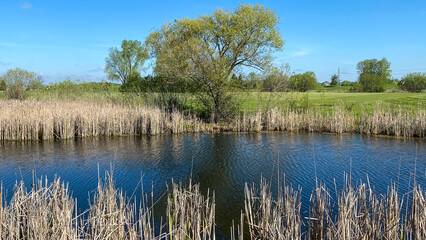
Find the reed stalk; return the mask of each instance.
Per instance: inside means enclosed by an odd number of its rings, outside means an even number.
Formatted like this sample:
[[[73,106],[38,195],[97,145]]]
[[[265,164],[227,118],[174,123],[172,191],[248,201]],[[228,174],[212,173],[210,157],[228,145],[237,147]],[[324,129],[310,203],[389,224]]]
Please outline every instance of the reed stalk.
[[[127,198],[123,192],[115,187],[112,174],[106,173],[106,178],[99,180],[98,187],[92,198],[90,208],[82,213],[77,213],[77,204],[70,194],[67,184],[56,178],[50,184],[45,177],[38,180],[28,188],[22,181],[16,184],[11,200],[0,205],[0,239],[159,239],[170,240],[193,239],[215,239],[215,195],[208,193],[206,197],[200,192],[199,185],[191,182],[186,187],[182,184],[173,184],[169,193],[166,214],[167,220],[165,224],[155,225],[153,214],[153,205],[148,204],[148,197],[143,193],[138,208],[135,200]],[[258,188],[247,184],[244,190],[245,200],[245,208],[241,215],[240,223],[236,228],[232,225],[230,239],[335,239],[339,240],[356,239],[426,239],[426,194],[416,182],[411,192],[407,193],[405,214],[402,213],[403,199],[393,183],[385,194],[378,196],[370,185],[361,183],[353,186],[348,179],[344,187],[334,198],[323,184],[317,184],[310,198],[311,204],[308,217],[303,220],[301,214],[301,189],[296,190],[284,184],[279,187],[278,194],[274,198],[269,184],[262,179]],[[307,232],[302,232],[303,225],[307,226]],[[245,223],[248,228],[248,232],[243,231]],[[4,201],[1,193],[0,200]]]
[[[215,132],[228,131],[243,132],[282,131],[299,132],[297,131],[343,133],[351,132],[372,135],[380,134],[407,137],[426,137],[426,111],[420,108],[415,111],[406,111],[402,109],[392,109],[377,105],[371,113],[364,113],[361,117],[346,110],[342,104],[335,104],[332,111],[324,113],[314,109],[308,109],[304,111],[271,109],[267,112],[259,112],[252,114],[244,113],[231,121],[215,124],[202,122],[197,117],[184,115],[176,110],[169,113],[154,107],[147,107],[80,101],[32,101],[0,100],[0,141],[9,140],[25,141],[32,140],[65,139],[92,136],[106,136],[194,132]]]

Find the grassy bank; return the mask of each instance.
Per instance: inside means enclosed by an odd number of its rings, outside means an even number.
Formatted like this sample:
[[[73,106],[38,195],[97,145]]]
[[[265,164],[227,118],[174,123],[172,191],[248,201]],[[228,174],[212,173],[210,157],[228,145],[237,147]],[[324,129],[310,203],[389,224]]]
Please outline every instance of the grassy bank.
[[[138,206],[136,199],[127,197],[122,191],[114,186],[113,177],[107,173],[105,180],[99,180],[97,191],[90,195],[90,208],[82,212],[77,212],[77,201],[72,198],[68,185],[56,178],[51,184],[45,179],[38,180],[28,190],[22,181],[16,185],[11,201],[4,203],[0,194],[0,235],[2,239],[173,239],[177,240],[190,239],[198,240],[205,239],[215,239],[215,195],[208,193],[204,197],[200,192],[198,184],[173,184],[167,195],[167,210],[160,213],[166,220],[158,222],[153,217],[153,203],[158,199],[149,198],[143,193]],[[311,196],[309,216],[303,216],[300,211],[301,207],[301,189],[295,190],[284,183],[279,188],[277,196],[273,196],[268,182],[261,181],[260,187],[245,185],[245,208],[242,212],[239,226],[231,228],[230,239],[238,239],[359,239],[426,239],[426,193],[415,182],[411,192],[404,194],[399,194],[395,185],[391,185],[386,194],[377,194],[370,185],[361,183],[355,186],[348,180],[345,188],[333,196],[325,186],[318,183]],[[307,226],[307,231],[302,233],[302,225]]]
[[[265,92],[261,93],[248,93],[247,96],[241,94],[241,99],[243,101],[242,109],[247,112],[256,112],[260,104],[263,108],[266,106],[271,98],[270,105],[282,109],[286,109],[288,108],[294,110],[301,109],[314,108],[321,112],[330,112],[335,104],[342,104],[356,116],[365,112],[372,112],[377,105],[380,104],[384,107],[391,109],[401,108],[409,110],[415,110],[419,108],[426,110],[426,93],[405,93],[401,92],[395,93],[351,93],[329,92],[315,92],[317,91],[304,93],[299,92],[279,93],[270,94]],[[259,104],[259,99],[261,100]]]
[[[335,103],[343,103],[355,113],[362,112],[366,110],[371,112],[374,107],[379,103],[390,108],[396,108],[400,107],[412,110],[419,108],[426,109],[426,93],[393,92],[375,93],[360,93],[336,91],[332,91],[314,90],[309,92],[278,92],[274,93],[264,92],[255,92],[251,91],[235,93],[235,96],[242,105],[241,112],[253,113],[257,112],[259,106],[265,107],[269,102],[272,107],[277,107],[281,109],[293,108],[314,107],[319,109],[323,112],[329,111]],[[81,100],[99,103],[107,103],[131,105],[133,106],[140,105],[152,104],[152,97],[160,94],[128,93],[121,93],[118,87],[114,86],[107,89],[95,89],[90,91],[86,88],[54,89],[47,89],[36,91],[31,91],[26,93],[27,100],[44,101],[72,101]],[[186,103],[181,103],[187,107],[198,108],[199,103],[194,96],[187,94],[179,94]],[[0,99],[6,100],[4,92],[0,91]],[[332,89],[339,88],[347,88],[347,86],[333,86]]]

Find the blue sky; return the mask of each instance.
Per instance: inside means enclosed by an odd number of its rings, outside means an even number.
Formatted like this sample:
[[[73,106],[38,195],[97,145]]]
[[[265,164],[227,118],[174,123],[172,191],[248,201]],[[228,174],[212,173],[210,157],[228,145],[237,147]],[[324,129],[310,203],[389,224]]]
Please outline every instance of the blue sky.
[[[69,77],[86,81],[98,81],[106,79],[103,68],[110,47],[119,46],[124,39],[144,41],[145,37],[154,29],[160,28],[162,24],[184,17],[194,18],[203,14],[211,14],[216,8],[233,9],[241,3],[248,4],[262,4],[276,12],[280,19],[279,29],[285,42],[284,50],[276,55],[275,63],[278,65],[288,63],[294,72],[315,71],[319,82],[327,81],[340,68],[342,80],[357,80],[356,64],[365,59],[386,57],[391,63],[392,75],[398,78],[410,72],[426,72],[426,0],[386,1],[343,0],[335,1],[192,1],[118,1],[76,0],[72,1],[42,0],[17,1],[9,0],[0,0],[0,73],[12,68],[19,67],[39,73],[45,82],[62,81]]]

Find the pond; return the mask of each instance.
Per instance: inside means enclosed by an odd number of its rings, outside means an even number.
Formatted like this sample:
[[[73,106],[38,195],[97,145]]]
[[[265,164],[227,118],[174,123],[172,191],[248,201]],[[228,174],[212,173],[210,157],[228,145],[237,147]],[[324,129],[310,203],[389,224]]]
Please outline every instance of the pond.
[[[202,191],[214,190],[216,198],[216,215],[217,231],[219,235],[228,235],[232,219],[239,221],[240,214],[244,207],[244,183],[259,183],[262,176],[272,183],[272,189],[276,189],[278,170],[285,176],[286,183],[296,188],[302,186],[302,216],[308,216],[310,194],[315,186],[315,175],[334,193],[334,189],[342,189],[345,173],[349,174],[354,182],[367,181],[367,176],[378,193],[386,193],[387,187],[392,183],[397,184],[400,193],[407,193],[415,173],[416,181],[424,188],[426,184],[426,142],[421,139],[402,139],[387,137],[376,137],[351,134],[338,135],[330,134],[295,133],[272,132],[272,133],[208,134],[185,134],[146,136],[128,136],[108,138],[88,138],[58,141],[24,142],[4,142],[0,144],[0,175],[6,199],[10,200],[15,182],[22,179],[27,183],[31,183],[34,176],[46,176],[53,181],[55,174],[69,184],[73,197],[78,199],[78,206],[82,211],[89,206],[88,197],[96,189],[99,171],[101,178],[105,172],[113,167],[116,186],[124,189],[128,196],[141,196],[141,178],[145,193],[151,193],[152,188],[155,199],[160,198],[170,185],[172,179],[176,182],[187,182],[192,175],[193,180],[200,183]],[[157,203],[157,208],[165,208],[165,197]]]

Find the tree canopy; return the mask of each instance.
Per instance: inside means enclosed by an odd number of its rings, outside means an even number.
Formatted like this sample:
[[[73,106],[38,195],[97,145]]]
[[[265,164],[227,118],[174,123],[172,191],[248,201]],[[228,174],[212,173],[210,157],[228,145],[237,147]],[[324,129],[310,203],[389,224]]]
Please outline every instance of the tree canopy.
[[[385,58],[380,59],[382,60],[372,59],[367,59],[358,63],[357,65],[357,69],[359,74],[373,74],[378,76],[387,80],[391,78],[390,62]]]
[[[211,15],[204,15],[194,19],[181,19],[165,24],[162,28],[151,33],[146,41],[151,55],[155,60],[154,73],[178,80],[183,79],[189,80],[193,86],[197,86],[197,93],[204,106],[211,111],[213,121],[217,121],[227,116],[227,104],[232,98],[230,91],[225,91],[229,88],[231,76],[245,67],[263,70],[270,66],[273,52],[281,49],[284,43],[280,36],[278,28],[278,18],[276,13],[259,5],[254,6],[242,4],[232,12],[227,10],[217,10]]]
[[[369,92],[380,92],[384,91],[384,84],[390,81],[391,77],[390,63],[385,57],[380,60],[374,59],[367,59],[358,63],[357,66],[358,73],[360,74],[358,83],[359,85],[357,88],[362,91]]]
[[[105,70],[109,79],[113,81],[119,81],[123,84],[126,84],[129,80],[129,78],[136,78],[140,76],[140,72],[143,68],[143,64],[148,58],[148,53],[145,47],[141,43],[140,41],[134,40],[123,40],[121,46],[121,50],[114,48],[110,49],[109,55],[106,59],[106,63]]]

